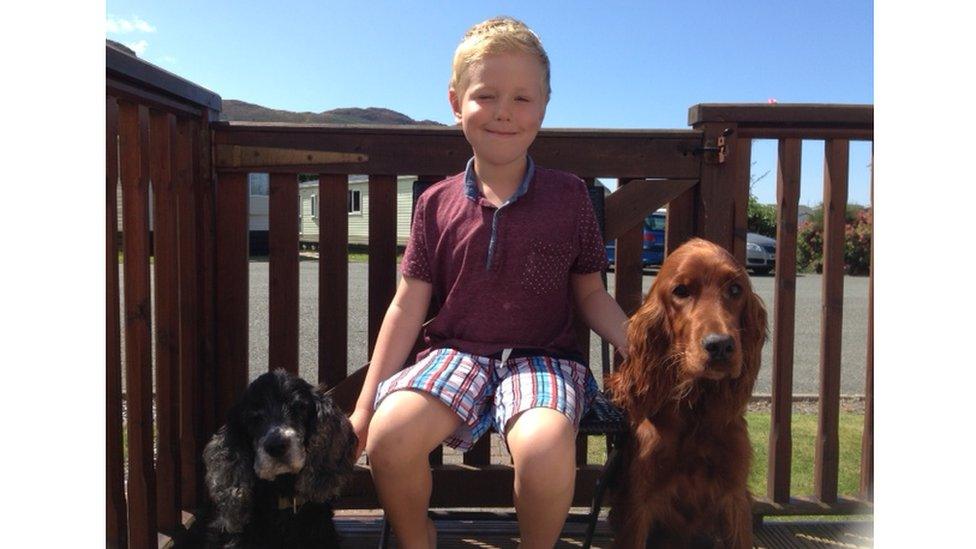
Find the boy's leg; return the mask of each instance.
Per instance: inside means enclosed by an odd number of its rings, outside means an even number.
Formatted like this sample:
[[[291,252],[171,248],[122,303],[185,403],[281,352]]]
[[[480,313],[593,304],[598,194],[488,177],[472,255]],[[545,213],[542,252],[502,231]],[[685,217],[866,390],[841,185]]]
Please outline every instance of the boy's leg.
[[[432,483],[428,455],[461,425],[460,417],[445,404],[431,395],[411,390],[401,390],[389,394],[382,402],[374,414],[369,427],[366,452],[370,459],[371,471],[378,496],[396,535],[399,548],[433,547],[436,535],[427,515]]]
[[[515,470],[514,496],[521,537],[521,548],[552,548],[558,540],[568,514],[574,492],[575,478],[575,427],[564,413],[548,408],[532,408],[522,413],[514,419],[507,435],[507,443],[512,456]]]

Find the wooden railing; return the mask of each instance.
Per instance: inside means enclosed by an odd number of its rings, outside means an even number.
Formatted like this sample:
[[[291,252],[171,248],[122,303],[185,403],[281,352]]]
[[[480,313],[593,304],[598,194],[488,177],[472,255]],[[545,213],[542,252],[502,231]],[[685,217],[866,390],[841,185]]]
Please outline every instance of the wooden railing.
[[[200,456],[204,441],[214,430],[213,385],[213,208],[209,125],[220,108],[220,97],[111,47],[106,48],[106,317],[106,485],[106,527],[108,547],[150,547],[182,530],[186,511],[205,504]],[[123,288],[120,292],[117,187],[121,185]],[[153,235],[150,241],[149,195],[153,204]],[[124,329],[124,358],[122,354],[120,321]],[[150,285],[151,269],[155,272],[155,284]],[[125,407],[125,432],[123,436],[123,402]],[[125,367],[123,398],[122,360]],[[125,302],[120,319],[120,300]]]
[[[847,207],[849,144],[851,140],[873,141],[873,106],[865,105],[708,105],[693,106],[689,113],[689,124],[707,134],[725,134],[727,166],[725,170],[738,205],[748,198],[752,139],[778,139],[777,186],[777,233],[775,293],[771,316],[773,320],[772,410],[766,499],[759,500],[758,512],[808,514],[863,511],[873,499],[873,266],[869,283],[865,406],[859,499],[838,498],[840,383],[845,231],[845,212]],[[825,140],[823,195],[824,213],[819,413],[814,470],[814,497],[791,498],[791,433],[798,203],[800,185],[801,143],[803,139]],[[744,259],[745,208],[734,208],[734,252],[740,260]]]
[[[349,375],[347,209],[348,174],[369,175],[368,357],[396,282],[396,183],[398,173],[434,180],[461,171],[471,151],[459,129],[438,127],[354,127],[215,122],[220,97],[127,55],[109,48],[107,63],[107,473],[107,537],[109,546],[145,547],[180,533],[189,514],[206,505],[199,452],[248,382],[248,172],[271,172],[269,240],[269,366],[298,372],[298,278],[297,173],[318,173],[320,234],[318,269],[318,381],[326,384],[339,404],[349,411],[362,384],[363,367]],[[642,219],[660,206],[668,205],[667,252],[694,235],[720,242],[744,261],[751,138],[780,138],[779,211],[774,346],[773,430],[771,434],[769,493],[755,503],[757,514],[860,512],[871,509],[873,469],[873,365],[868,357],[862,493],[857,499],[837,498],[837,426],[839,406],[839,296],[842,289],[843,205],[846,201],[846,144],[848,139],[871,139],[872,107],[698,105],[690,110],[692,130],[542,130],[530,152],[538,164],[574,172],[592,184],[595,178],[617,178],[620,185],[606,200],[606,239],[617,239],[614,296],[627,313],[633,312],[642,300]],[[800,138],[828,139],[827,160],[822,381],[814,498],[792,497],[789,491],[793,311]],[[444,465],[440,451],[435,453],[433,506],[510,507],[513,474],[509,463],[492,463],[487,439],[465,454],[462,466]],[[379,507],[366,469],[362,468],[338,505],[352,508]],[[598,464],[580,466],[574,504],[585,505],[591,497]],[[119,289],[116,186],[121,180],[124,289]],[[120,302],[124,298],[125,354],[121,355]],[[124,484],[123,439],[127,447],[128,482]],[[153,199],[152,241],[149,229],[150,179]],[[581,327],[580,340],[588,354],[589,332]],[[122,436],[122,403],[126,406],[126,438]],[[153,429],[159,456],[153,461]],[[148,306],[154,289],[155,316]],[[150,268],[155,270],[155,286],[150,287]],[[125,394],[122,390],[122,362],[125,366]]]

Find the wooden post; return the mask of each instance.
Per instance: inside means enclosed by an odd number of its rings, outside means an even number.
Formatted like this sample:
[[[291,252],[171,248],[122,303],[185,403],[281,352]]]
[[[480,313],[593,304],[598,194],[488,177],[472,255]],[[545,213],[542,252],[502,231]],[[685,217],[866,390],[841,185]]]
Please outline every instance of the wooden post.
[[[734,185],[731,190],[733,202],[733,217],[732,254],[742,265],[746,265],[746,252],[748,225],[748,207],[750,195],[751,169],[751,152],[752,140],[747,138],[739,138],[735,147],[736,153]]]
[[[397,177],[393,175],[369,175],[369,214],[368,315],[368,356],[371,356],[384,315],[395,293],[396,279],[396,209]]]
[[[226,172],[218,174],[216,194],[216,209],[220,214],[216,219],[216,278],[215,282],[216,306],[217,424],[223,424],[232,405],[243,392],[247,385],[248,347],[248,270],[248,181],[245,173]]]
[[[117,191],[119,176],[118,135],[118,104],[114,97],[108,96],[106,103],[106,416],[106,547],[123,548],[127,546],[127,525],[124,486],[122,400],[121,334],[120,330],[118,214]]]
[[[299,247],[297,203],[298,197],[297,173],[274,173],[270,177],[269,222],[269,369],[282,368],[293,374],[298,375],[299,307]]]
[[[219,397],[217,371],[218,367],[217,342],[217,236],[216,175],[213,168],[212,133],[210,124],[216,120],[219,113],[208,109],[198,120],[192,120],[191,127],[193,142],[194,197],[196,208],[198,291],[198,307],[199,365],[202,376],[199,387],[203,418],[202,438],[199,442],[201,449],[206,440],[215,432],[223,420],[222,413],[218,414]],[[198,476],[200,491],[203,496],[202,460],[198,459]],[[248,365],[245,360],[238,367],[246,372]],[[244,349],[248,348],[245,340]]]
[[[201,385],[202,379],[201,371],[200,314],[199,262],[196,193],[194,186],[193,129],[190,120],[182,118],[177,121],[175,154],[176,158],[174,177],[178,215],[179,293],[179,361],[180,452],[181,500],[184,509],[193,510],[199,505],[198,497],[202,481],[200,477],[199,455],[202,450],[203,422]]]
[[[179,302],[177,242],[177,220],[176,199],[173,187],[175,156],[175,116],[158,111],[150,111],[150,177],[153,193],[153,248],[155,279],[156,418],[158,445],[156,468],[158,527],[161,532],[173,534],[181,528],[179,411]]]
[[[873,349],[874,343],[873,300],[874,248],[874,234],[873,216],[874,212],[873,183],[874,163],[872,142],[871,173],[871,206],[872,221],[871,260],[869,274],[868,307],[868,332],[866,370],[865,403],[865,415],[862,436],[860,480],[859,489],[861,498],[873,502],[874,438],[873,422],[874,418],[873,397]]]
[[[777,171],[777,235],[774,313],[771,427],[770,431],[767,494],[776,503],[788,503],[790,498],[791,462],[791,425],[795,315],[797,222],[800,185],[801,151],[801,142],[796,139],[779,140]]]
[[[129,473],[127,485],[129,544],[135,547],[146,547],[156,544],[157,534],[152,404],[151,323],[152,319],[150,294],[148,185],[149,181],[149,114],[147,108],[125,101],[119,101],[121,162],[120,167],[123,195],[123,265],[124,275],[127,438]]]
[[[735,124],[710,122],[695,125],[693,128],[703,130],[703,143],[706,148],[718,147],[721,138],[725,140],[724,160],[720,160],[719,153],[705,152],[701,155],[701,180],[697,197],[696,210],[696,235],[719,245],[733,253],[734,217],[735,203],[734,198],[736,186],[740,184],[737,180],[738,173],[737,166],[739,159]]]
[[[346,378],[348,362],[348,292],[349,286],[348,263],[348,211],[347,207],[348,177],[343,174],[320,174],[319,181],[318,219],[319,223],[319,329],[318,380],[331,388]]]
[[[815,460],[815,489],[817,497],[821,502],[833,503],[837,500],[838,463],[839,455],[838,436],[843,294],[845,217],[848,181],[848,141],[843,139],[827,139],[825,149],[824,184],[823,295],[821,326],[820,398],[817,442]]]

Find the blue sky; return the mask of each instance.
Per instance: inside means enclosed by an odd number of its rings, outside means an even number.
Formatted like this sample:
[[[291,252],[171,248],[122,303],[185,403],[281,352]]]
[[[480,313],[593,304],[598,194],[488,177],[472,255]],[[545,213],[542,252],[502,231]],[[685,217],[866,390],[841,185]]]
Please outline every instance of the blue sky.
[[[230,99],[238,99],[277,109],[318,112],[341,107],[386,107],[415,118],[453,123],[445,93],[453,50],[469,25],[502,13],[522,19],[539,34],[551,59],[553,92],[544,127],[687,128],[687,107],[704,102],[765,102],[771,98],[781,103],[874,103],[873,3],[864,1],[795,2],[435,2],[319,2],[296,0],[246,6],[231,2],[138,2],[111,0],[106,1],[106,36],[134,47],[141,57]],[[801,204],[814,205],[822,199],[822,142],[811,141],[804,144]],[[753,177],[770,172],[752,188],[762,203],[775,202],[775,143],[755,142]],[[870,145],[851,143],[850,201],[868,204]]]

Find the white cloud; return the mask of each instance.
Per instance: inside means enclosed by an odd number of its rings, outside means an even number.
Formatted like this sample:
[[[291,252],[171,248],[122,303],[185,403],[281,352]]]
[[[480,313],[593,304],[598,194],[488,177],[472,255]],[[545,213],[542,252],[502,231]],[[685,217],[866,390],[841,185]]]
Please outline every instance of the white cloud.
[[[136,42],[127,43],[123,44],[128,47],[134,51],[137,55],[142,56],[146,50],[148,46],[148,42],[145,40],[140,40]]]
[[[106,32],[110,34],[124,34],[138,31],[139,32],[152,33],[156,32],[156,28],[149,23],[134,15],[131,19],[117,18],[109,15],[106,19]]]

